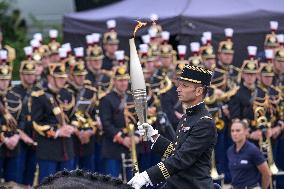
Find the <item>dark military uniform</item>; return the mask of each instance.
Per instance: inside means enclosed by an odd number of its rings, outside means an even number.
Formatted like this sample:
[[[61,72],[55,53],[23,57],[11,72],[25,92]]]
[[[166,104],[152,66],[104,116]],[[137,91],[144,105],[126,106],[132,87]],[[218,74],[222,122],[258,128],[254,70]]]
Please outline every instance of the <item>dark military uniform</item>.
[[[31,94],[33,89],[31,88],[27,88],[21,84],[16,86],[11,89],[21,96],[21,100],[23,105],[21,113],[19,119],[19,128],[23,130],[28,136],[34,140],[35,140],[35,136],[36,134],[32,127],[31,110],[32,103],[32,99]],[[33,183],[34,173],[36,169],[36,152],[35,148],[37,148],[31,144],[27,144],[23,142],[21,142],[21,162],[22,160],[20,171],[22,171],[22,179],[21,183],[28,185],[32,185]],[[35,88],[35,90],[40,90],[37,88]]]
[[[149,176],[152,184],[156,185],[166,180],[167,183],[165,188],[192,188],[196,189],[200,188],[213,188],[213,182],[210,176],[210,168],[211,170],[210,162],[211,154],[216,141],[216,131],[215,124],[205,107],[204,102],[191,108],[187,109],[186,113],[182,118],[178,126],[176,137],[175,141],[173,143],[160,136],[155,143],[153,147],[154,151],[162,155],[165,159],[165,161],[159,163],[155,166],[147,170]]]
[[[229,102],[229,107],[231,118],[232,119],[238,118],[239,119],[245,119],[248,121],[250,128],[252,132],[256,130],[256,123],[254,115],[254,108],[253,104],[255,99],[255,96],[256,88],[254,84],[251,88],[248,88],[244,82],[242,82],[239,91],[232,98]],[[250,59],[252,60],[245,60],[243,63],[243,73],[255,74],[258,72],[257,68],[257,64],[258,64],[256,60]]]
[[[110,91],[111,85],[110,77],[107,75],[102,71],[96,73],[90,70],[88,70],[88,74],[86,76],[86,80],[89,80],[93,86],[97,89],[97,92],[100,93],[99,97],[102,98],[106,93]]]
[[[217,139],[217,136],[215,124],[211,116],[205,106],[205,102],[200,102],[200,103],[187,109],[178,126],[176,134],[176,139],[172,142],[171,142],[160,135],[153,145],[152,149],[156,152],[162,155],[163,161],[152,167],[146,171],[153,185],[159,185],[165,181],[167,181],[163,188],[190,188],[199,189],[204,188],[213,189],[213,182],[210,173],[211,166],[210,165],[211,154]],[[207,86],[210,84],[212,73],[205,69],[194,66],[185,66],[181,75],[180,79],[186,81],[196,83],[200,83]]]
[[[126,129],[124,113],[124,108],[127,104],[128,103],[132,103],[133,105],[133,98],[131,94],[127,93],[126,92],[125,96],[120,96],[117,92],[113,91],[112,91],[103,98],[100,105],[100,117],[103,125],[104,135],[102,151],[102,155],[107,158],[112,159],[117,159],[117,160],[121,159],[121,153],[129,154],[129,150],[124,146],[113,141],[116,134],[120,132],[124,133],[122,134],[126,134],[123,130],[125,127]]]
[[[232,119],[236,118],[243,119],[247,119],[251,121],[254,120],[254,116],[252,98],[253,100],[255,89],[250,89],[243,84],[241,84],[238,93],[234,96],[232,98],[230,102],[229,101],[229,106],[231,117]],[[250,124],[253,126],[255,126],[253,122]]]
[[[87,110],[87,115],[88,113],[89,118],[95,119],[96,114],[96,110],[94,106],[94,102],[96,101],[96,92],[95,88],[91,87],[90,85],[86,85],[81,88],[76,88],[70,84],[66,87],[69,89],[73,92],[76,98],[75,109],[78,102],[79,101],[89,101],[89,106]],[[94,139],[95,138],[91,137],[90,143],[82,145],[80,143],[79,139],[75,137],[74,138],[74,146],[75,154],[78,156],[83,157],[81,156],[91,155],[94,151]],[[79,131],[82,130],[96,130],[96,128],[91,126],[86,128],[87,127],[80,127],[80,125],[74,125],[78,127]],[[73,110],[72,115],[71,113],[71,118],[72,122],[73,120],[78,121],[78,117],[76,117],[76,110]]]
[[[94,87],[98,88],[98,86],[100,86],[104,89],[103,90],[109,86],[110,79],[109,78],[107,74],[106,76],[106,72],[111,72],[109,71],[102,70],[102,69],[98,71],[92,70],[91,66],[90,64],[89,66],[87,62],[88,67],[88,72],[86,76],[86,80],[89,80],[92,84]],[[103,52],[101,47],[96,45],[94,47],[87,49],[87,55],[86,60],[89,61],[94,60],[94,61],[98,60],[102,61],[104,57]],[[112,67],[112,63],[111,66],[107,66],[110,70]],[[109,64],[107,63],[106,63],[107,65]],[[102,64],[104,64],[103,62]]]
[[[49,89],[45,91],[42,90],[38,91],[34,91],[32,94],[33,100],[32,105],[33,103],[32,110],[32,120],[34,120],[33,124],[34,128],[37,132],[36,140],[38,141],[37,156],[40,159],[46,160],[61,161],[65,161],[73,158],[74,154],[73,150],[72,139],[70,138],[59,138],[53,139],[55,133],[58,127],[60,127],[56,117],[53,111],[53,107],[51,103],[51,99],[56,100],[58,104],[66,105],[66,110],[72,108],[74,104],[74,98],[70,92],[65,89],[61,89],[60,93],[56,93]]]
[[[17,85],[12,88],[13,91],[20,95],[22,103],[22,110],[19,119],[19,128],[32,139],[35,140],[35,132],[32,127],[31,111],[32,103],[32,99],[31,94],[33,90],[38,90],[40,89],[35,86],[27,86],[22,82],[21,84]],[[21,173],[22,178],[21,182],[22,184],[31,185],[33,184],[35,169],[36,171],[36,159],[35,144],[27,144],[23,142],[21,142],[21,151],[20,155],[21,159],[21,168],[20,166],[19,170]],[[28,74],[35,75],[36,73],[36,66],[34,61],[28,60],[27,61],[23,61],[21,62],[20,73],[23,74]]]
[[[72,138],[62,137],[56,137],[56,131],[62,126],[61,124],[65,122],[68,123],[67,119],[75,103],[75,99],[71,92],[66,89],[62,89],[56,92],[49,88],[45,91],[41,90],[33,91],[32,96],[32,113],[33,127],[37,133],[36,136],[36,140],[38,143],[36,154],[38,161],[40,169],[39,180],[42,180],[45,176],[63,169],[73,169],[73,159],[74,155]],[[48,69],[50,74],[54,77],[66,77],[65,68],[63,64],[58,63],[56,64],[50,64]],[[60,118],[63,120],[59,122]]]
[[[99,112],[104,132],[102,144],[102,155],[105,159],[105,170],[106,174],[109,174],[117,178],[121,172],[122,163],[121,156],[123,153],[128,160],[130,153],[128,148],[123,145],[121,140],[128,135],[128,126],[126,123],[127,116],[125,111],[134,112],[133,105],[133,98],[131,94],[125,92],[124,96],[120,96],[115,90],[105,96],[101,101],[100,106],[100,110]],[[132,174],[130,169],[126,167],[126,178],[130,178]],[[140,152],[138,144],[136,147],[136,152],[138,153]],[[131,122],[135,124],[135,121],[131,121]],[[131,119],[132,116],[128,117]],[[128,108],[132,107],[132,109]]]
[[[113,66],[113,61],[115,60],[106,55],[103,60],[103,64],[102,69],[109,70],[111,70]]]
[[[3,109],[4,114],[1,109],[0,120],[0,134],[1,138],[0,140],[1,144],[0,149],[0,168],[3,172],[3,176],[6,182],[10,181],[21,182],[21,176],[18,170],[20,166],[19,147],[19,141],[16,145],[15,148],[11,150],[6,146],[5,142],[5,138],[11,137],[19,134],[17,128],[18,130],[18,125],[8,125],[7,119],[8,120],[14,119],[16,121],[18,120],[22,107],[21,99],[19,95],[9,89],[6,91],[0,91],[0,102]],[[11,80],[11,70],[9,66],[5,65],[0,65],[0,79]]]
[[[100,103],[100,108],[99,113],[101,120],[103,128],[104,134],[102,145],[102,157],[106,158],[105,163],[106,163],[105,168],[106,174],[110,174],[115,177],[118,177],[121,170],[121,154],[125,154],[129,158],[129,149],[123,145],[123,141],[125,137],[128,137],[128,130],[129,124],[136,124],[137,120],[136,116],[134,113],[134,106],[133,97],[130,93],[126,92],[124,94],[120,94],[117,89],[113,89],[110,93],[103,97]],[[115,75],[115,80],[129,80],[129,76],[124,66],[121,66],[116,70]],[[127,177],[130,177],[130,171],[127,171]],[[137,149],[137,153],[139,153],[140,149]]]
[[[0,98],[1,102],[9,111],[16,120],[18,119],[21,111],[22,105],[20,96],[16,93],[10,90],[6,93],[1,94]],[[7,123],[2,113],[1,115],[1,135],[5,137],[10,137],[16,134],[18,134],[18,130],[14,130],[6,125]],[[13,150],[9,150],[7,147],[6,149],[5,145],[1,147],[1,157],[14,157],[18,154],[19,150],[19,146],[17,144],[17,147]]]
[[[76,102],[73,110],[70,116],[71,121],[72,125],[76,126],[79,132],[89,131],[95,134],[96,130],[96,110],[95,104],[97,99],[96,94],[96,90],[87,80],[82,86],[78,86],[73,82],[69,82],[71,83],[65,87],[72,91],[75,96]],[[78,164],[80,169],[91,170],[91,172],[94,168],[94,153],[95,147],[94,135],[92,135],[89,142],[85,144],[81,144],[81,142],[77,136],[73,136],[74,142],[74,149],[76,157],[76,164]],[[78,75],[82,76],[88,74],[84,66],[84,62],[76,62],[71,70],[71,74],[75,77]],[[85,102],[85,105],[82,104]]]
[[[95,107],[97,115],[98,117],[99,111],[99,105],[101,98],[103,98],[107,93],[111,91],[112,87],[112,83],[111,78],[112,71],[102,70],[100,67],[99,70],[93,70],[92,65],[89,64],[89,61],[102,61],[104,57],[102,48],[100,46],[96,45],[91,48],[87,48],[87,55],[86,59],[87,63],[87,70],[88,72],[86,76],[86,80],[90,82],[92,86],[96,88],[97,99],[96,102],[96,107]],[[94,161],[94,171],[97,172],[104,174],[104,166],[102,162],[104,162],[104,160],[101,155],[102,137],[103,137],[102,132],[103,131],[97,131],[96,133],[95,140]]]

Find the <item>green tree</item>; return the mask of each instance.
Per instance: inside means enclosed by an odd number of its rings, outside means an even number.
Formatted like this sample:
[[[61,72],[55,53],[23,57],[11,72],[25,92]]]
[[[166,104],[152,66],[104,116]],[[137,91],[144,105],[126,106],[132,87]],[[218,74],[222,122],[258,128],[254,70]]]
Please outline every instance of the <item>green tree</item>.
[[[21,60],[25,57],[25,55],[23,49],[26,45],[28,41],[27,40],[27,32],[25,27],[23,27],[15,26],[15,19],[17,19],[15,14],[16,11],[13,11],[13,14],[9,13],[11,9],[11,1],[7,0],[2,0],[0,3],[0,25],[2,29],[3,39],[3,44],[7,44],[12,47],[15,48],[16,52],[16,58],[14,62],[13,63],[14,67],[13,68],[13,79],[17,80],[19,79],[19,75],[18,73]]]

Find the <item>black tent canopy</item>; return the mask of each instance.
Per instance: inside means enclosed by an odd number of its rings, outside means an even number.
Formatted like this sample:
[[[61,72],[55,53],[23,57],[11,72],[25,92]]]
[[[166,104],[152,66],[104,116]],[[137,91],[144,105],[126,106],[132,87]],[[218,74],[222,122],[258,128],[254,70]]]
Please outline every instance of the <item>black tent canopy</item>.
[[[76,46],[85,44],[84,36],[90,33],[97,32],[102,33],[106,31],[106,21],[114,18],[117,22],[117,26],[116,30],[121,38],[121,47],[126,50],[128,46],[127,40],[133,31],[136,19],[146,20],[150,20],[149,18],[152,13],[156,13],[159,17],[158,23],[162,25],[164,30],[169,31],[179,43],[188,45],[193,41],[199,41],[202,33],[205,31],[211,31],[213,34],[213,45],[217,45],[216,43],[224,37],[224,28],[230,27],[234,29],[234,37],[237,61],[236,64],[240,65],[240,60],[246,56],[246,46],[251,45],[257,45],[261,51],[263,44],[265,34],[269,32],[269,21],[274,20],[279,21],[279,33],[284,31],[284,0],[190,0],[179,0],[175,1],[169,0],[125,0],[108,6],[92,10],[74,13],[66,14],[63,21],[64,27],[64,35],[65,41],[69,41]],[[146,34],[146,29],[142,29],[137,35]]]

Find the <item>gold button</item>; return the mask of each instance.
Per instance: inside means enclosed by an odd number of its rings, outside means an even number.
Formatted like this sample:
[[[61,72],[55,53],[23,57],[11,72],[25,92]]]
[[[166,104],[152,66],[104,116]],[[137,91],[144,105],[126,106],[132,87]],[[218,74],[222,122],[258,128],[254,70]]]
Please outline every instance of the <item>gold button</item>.
[[[176,138],[178,139],[179,135],[178,137],[178,134]]]
[[[175,146],[176,145],[179,143],[175,142]]]
[[[173,148],[173,152],[175,149],[176,148]]]

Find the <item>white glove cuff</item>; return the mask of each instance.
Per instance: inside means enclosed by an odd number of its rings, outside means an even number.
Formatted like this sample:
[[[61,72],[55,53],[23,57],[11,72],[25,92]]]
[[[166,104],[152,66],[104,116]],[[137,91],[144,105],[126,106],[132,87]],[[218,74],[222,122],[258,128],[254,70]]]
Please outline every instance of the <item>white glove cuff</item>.
[[[150,139],[153,144],[155,142],[152,137],[153,136],[158,134],[158,130],[154,129],[152,133],[151,132],[151,136]]]
[[[146,171],[143,171],[141,174],[141,176],[143,176],[147,183],[146,186],[148,186],[150,184],[152,187],[153,185]]]

